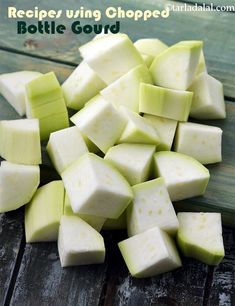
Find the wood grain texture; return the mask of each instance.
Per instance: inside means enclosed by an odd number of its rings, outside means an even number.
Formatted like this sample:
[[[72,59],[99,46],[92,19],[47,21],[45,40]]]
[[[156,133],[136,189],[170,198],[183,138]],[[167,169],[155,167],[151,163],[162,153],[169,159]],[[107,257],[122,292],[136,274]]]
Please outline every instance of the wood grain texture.
[[[10,305],[15,306],[33,306],[31,305],[40,306],[54,306],[85,305],[94,306],[98,305],[102,292],[103,284],[105,279],[107,264],[72,267],[62,269],[60,263],[56,243],[35,243],[35,244],[26,244],[24,255],[16,282]]]
[[[19,255],[22,238],[23,234],[22,217],[22,211],[18,211],[5,214],[0,214],[0,305],[4,305],[6,301],[10,284],[13,277],[13,272],[16,265],[17,259]]]
[[[225,95],[229,97],[235,97],[235,65],[234,60],[235,45],[234,34],[235,22],[234,15],[230,13],[212,12],[191,12],[171,12],[170,16],[166,19],[153,19],[146,21],[136,21],[126,18],[121,20],[121,31],[126,32],[134,40],[144,37],[158,37],[170,45],[180,40],[191,39],[200,39],[204,41],[205,56],[208,64],[209,73],[223,82],[225,87]],[[8,2],[4,2],[0,11],[0,23],[1,27],[0,38],[0,47],[11,48],[32,54],[70,62],[79,63],[81,59],[77,50],[78,46],[90,40],[95,35],[89,34],[83,34],[77,35],[68,30],[65,35],[55,34],[56,35],[36,34],[33,35],[27,34],[20,35],[16,33],[16,20],[6,18]],[[55,8],[64,9],[79,9],[82,5],[87,9],[100,9],[103,14],[102,23],[113,23],[113,19],[108,19],[104,17],[105,8],[109,6],[117,6],[116,1],[102,1],[94,0],[89,2],[84,0],[77,2],[73,0],[69,0],[60,4],[55,6],[55,2],[51,0],[42,0],[40,3],[40,9],[47,9]],[[119,0],[118,5],[126,9],[140,9],[144,10],[147,8],[151,10],[158,9],[163,9],[166,4],[177,4],[177,2],[161,0],[156,1],[150,0],[143,1],[139,0],[131,0],[129,1]],[[37,5],[35,1],[16,0],[12,3],[18,8],[29,9]],[[68,19],[63,16],[56,22],[61,22],[69,28],[73,20]],[[80,23],[84,24],[88,23],[94,24],[93,20],[85,19]],[[30,20],[30,24],[37,21]]]
[[[71,73],[75,67],[58,63],[52,62],[49,60],[45,60],[34,58],[30,56],[18,54],[13,53],[0,50],[0,57],[1,61],[0,70],[0,74],[13,72],[23,70],[29,70],[38,71],[42,73],[46,73],[52,71],[54,71],[60,83],[62,83]],[[2,111],[1,114],[3,113]]]
[[[187,306],[191,305],[202,306],[206,305],[211,306],[227,306],[234,305],[234,299],[235,273],[234,269],[235,251],[235,231],[227,228],[223,228],[223,232],[225,249],[225,257],[220,265],[216,267],[209,267],[193,259],[182,257],[183,264],[183,268],[158,276],[147,279],[135,279],[131,277],[126,268],[116,243],[126,237],[124,232],[114,233],[114,238],[109,247],[109,265],[107,279],[107,285],[104,297],[101,304],[107,306],[135,305],[146,306],[150,305],[167,306]]]
[[[208,301],[208,306],[231,306],[235,305],[235,231],[233,230],[224,228],[223,233],[224,237],[224,241],[226,253],[226,257],[225,258],[220,265],[215,268],[213,278],[212,286],[210,294]]]
[[[233,305],[228,303],[223,304],[224,301],[229,301],[233,298],[234,286],[234,236],[235,232],[230,229],[224,229],[224,240],[226,252],[226,256],[222,263],[215,270],[213,283],[211,288],[211,281],[206,286],[208,275],[208,266],[190,258],[182,258],[183,264],[183,268],[158,276],[146,279],[133,279],[128,272],[117,246],[117,243],[127,237],[125,231],[113,232],[103,232],[105,239],[107,253],[105,264],[101,265],[86,266],[66,268],[62,269],[59,261],[56,243],[38,243],[26,245],[18,276],[16,280],[10,305],[14,306],[49,305],[55,306],[94,305],[114,306],[119,305],[135,305],[146,306],[150,305],[167,306],[201,306],[206,305],[215,306],[220,305],[222,306]],[[209,293],[205,301],[205,292]],[[204,304],[206,300],[209,304]]]
[[[208,270],[207,266],[194,260],[187,258],[183,258],[183,267],[174,271],[150,278],[142,279],[136,279],[130,276],[117,245],[118,242],[126,238],[125,232],[117,232],[113,234],[114,238],[108,249],[108,259],[109,265],[107,279],[107,286],[105,296],[102,301],[102,305],[109,306],[135,305],[140,306],[147,306],[151,305],[162,306],[189,306],[202,306],[203,304],[204,289]]]

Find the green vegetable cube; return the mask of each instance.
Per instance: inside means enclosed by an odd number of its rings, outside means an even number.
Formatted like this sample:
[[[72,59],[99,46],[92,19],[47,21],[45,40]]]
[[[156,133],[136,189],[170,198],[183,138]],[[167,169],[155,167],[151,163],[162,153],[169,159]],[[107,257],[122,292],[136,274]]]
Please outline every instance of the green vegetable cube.
[[[181,261],[173,239],[166,233],[157,227],[151,229],[120,242],[118,245],[126,264],[132,276],[138,278],[144,278],[153,276],[170,271],[177,268],[181,266]]]
[[[92,153],[87,153],[69,167],[62,173],[62,177],[73,211],[77,213],[92,215],[100,217],[117,219],[123,212],[131,201],[133,197],[132,191],[128,183],[122,175],[106,161]]]
[[[3,158],[10,162],[15,163],[32,165],[36,165],[41,163],[41,148],[40,139],[39,124],[38,119],[20,119],[16,120],[8,120],[0,121],[0,153]]]
[[[182,91],[169,89],[147,84],[141,84],[140,89],[140,101],[139,108],[140,112],[146,113],[170,119],[181,121],[187,121],[190,111],[193,93],[186,91]]]
[[[49,138],[50,133],[68,127],[69,125],[68,115],[65,102],[63,97],[63,93],[59,83],[54,73],[50,72],[41,76],[34,80],[26,84],[26,114],[28,118],[38,118],[40,125],[40,135],[42,140]]]
[[[76,126],[68,128],[62,130],[51,133],[50,136],[49,141],[47,145],[47,151],[54,166],[59,174],[60,174],[70,165],[85,153],[89,152],[88,151],[87,147],[83,138],[78,128]]]
[[[26,242],[30,243],[34,242],[49,241],[56,241],[58,236],[58,231],[59,227],[60,219],[63,213],[64,195],[64,187],[62,181],[52,181],[38,189],[30,203],[26,206],[25,213],[25,226]]]
[[[94,264],[103,263],[105,258],[105,248],[103,238],[96,230],[83,220],[77,216],[62,216],[60,223],[58,243],[58,247],[61,264],[62,267],[80,265]]]
[[[115,35],[106,35],[98,39],[93,40],[84,45],[79,48],[79,50],[86,63],[93,69],[106,84],[110,84],[126,73],[133,68],[144,63],[144,62],[141,56],[134,46],[132,42],[126,34],[117,34]]]
[[[21,117],[26,114],[25,90],[25,84],[38,77],[42,75],[41,73],[33,71],[17,71],[19,72],[14,72],[0,75],[0,92],[4,97],[12,106],[17,112]]]
[[[135,144],[123,143],[110,148],[106,154],[104,159],[108,161],[126,178],[130,185],[134,185],[142,182],[148,179],[150,174],[150,167],[152,163],[153,155],[155,152],[156,147],[154,145],[140,144]]]
[[[40,175],[40,171],[39,166],[35,165],[26,165],[14,164],[6,161],[2,161],[0,169],[0,213],[7,212],[18,208],[26,204],[30,201],[36,190],[39,184]]]
[[[192,257],[210,265],[215,265],[219,264],[222,260],[225,254],[223,243],[221,217],[220,213],[193,213],[184,212],[178,213],[179,225],[179,230],[177,236],[178,244],[183,254],[188,257]]]
[[[178,126],[175,142],[174,149],[177,152],[181,153],[186,154],[193,157],[203,164],[207,164],[219,162],[222,160],[221,148],[222,142],[222,131],[220,128],[212,126],[188,122],[181,122]]]
[[[159,178],[139,184],[132,187],[133,188],[134,198],[132,203],[128,206],[127,211],[127,223],[128,233],[129,237],[140,233],[157,226],[170,234],[175,235],[178,228],[178,221],[172,204],[169,195],[163,178]]]
[[[103,153],[107,152],[109,148],[113,146],[120,136],[125,126],[126,121],[110,102],[109,102],[104,99],[99,95],[98,95],[90,101],[83,109],[70,118],[73,123],[78,127],[80,131],[92,141]]]
[[[182,41],[170,47],[158,55],[153,62],[150,68],[154,81],[156,85],[168,88],[180,90],[186,90],[192,82],[196,74],[197,69],[202,48],[202,41]]]
[[[209,180],[210,175],[208,169],[203,166],[203,165],[193,158],[189,156],[180,153],[168,151],[156,152],[154,157],[155,167],[155,172],[156,176],[164,178],[171,200],[172,201],[176,201],[197,196],[204,194]]]
[[[83,61],[80,64],[66,80],[63,84],[62,88],[67,106],[72,109],[79,110],[85,105],[85,103],[98,94],[100,90],[102,90],[106,85],[94,71]]]
[[[226,115],[225,105],[223,91],[223,87],[222,83],[206,73],[200,73],[195,79],[189,88],[194,94],[191,107],[190,114],[191,117],[199,119],[225,119]]]

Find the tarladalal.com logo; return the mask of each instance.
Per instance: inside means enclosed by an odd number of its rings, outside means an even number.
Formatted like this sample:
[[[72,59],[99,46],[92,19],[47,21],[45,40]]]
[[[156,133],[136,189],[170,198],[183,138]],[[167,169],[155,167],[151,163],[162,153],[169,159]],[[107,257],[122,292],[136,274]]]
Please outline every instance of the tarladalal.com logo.
[[[215,5],[212,3],[208,4],[204,3],[200,4],[188,4],[184,3],[180,4],[179,3],[175,4],[170,3],[172,4],[168,4],[164,7],[167,9],[169,9],[169,11],[178,12],[198,12],[196,11],[205,12],[211,11],[222,12],[235,12],[235,5]]]

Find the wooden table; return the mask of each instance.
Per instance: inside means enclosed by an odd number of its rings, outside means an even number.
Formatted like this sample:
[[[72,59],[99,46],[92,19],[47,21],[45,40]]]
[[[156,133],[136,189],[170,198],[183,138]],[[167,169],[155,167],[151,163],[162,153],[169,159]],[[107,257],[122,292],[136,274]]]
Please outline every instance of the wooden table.
[[[133,279],[128,272],[117,248],[117,242],[125,237],[125,232],[104,232],[107,254],[105,264],[61,269],[59,261],[56,243],[47,243],[25,244],[23,224],[23,208],[13,212],[0,215],[0,305],[25,306],[38,305],[42,306],[107,305],[131,305],[135,306],[154,305],[166,306],[175,305],[191,306],[218,305],[224,306],[235,305],[235,230],[224,226],[224,239],[226,255],[222,263],[217,267],[210,267],[195,260],[183,258],[183,268],[160,276],[141,280]],[[219,168],[211,167],[213,185],[204,199],[196,200],[194,205],[213,205],[224,204],[229,216],[235,204],[234,188],[235,184],[235,159],[234,132],[231,128],[235,120],[235,32],[235,13],[202,12],[175,12],[167,20],[153,20],[146,22],[135,22],[127,19],[121,21],[121,31],[128,33],[133,40],[143,37],[157,37],[170,44],[184,39],[202,39],[205,43],[204,47],[209,73],[223,82],[229,119],[223,123],[215,122],[225,127],[225,142],[223,146],[224,161]],[[65,35],[16,35],[16,21],[7,19],[6,14],[7,4],[26,9],[39,5],[38,1],[17,0],[8,2],[0,0],[0,20],[1,27],[0,36],[0,73],[22,70],[37,70],[41,72],[55,71],[60,81],[63,81],[80,61],[77,47],[90,39],[93,35],[76,35],[69,32]],[[40,8],[76,9],[83,5],[87,8],[98,8],[103,10],[105,6],[115,5],[115,2],[101,1],[82,1],[68,0],[56,5],[56,0],[41,0]],[[128,5],[122,0],[117,5],[127,8],[134,9],[138,8],[145,9],[161,8],[165,2],[176,4],[180,2],[145,0],[129,0]],[[42,184],[59,177],[52,171],[48,157],[43,153],[44,162],[41,168]],[[1,96],[0,119],[14,119],[19,117]],[[214,0],[214,5],[231,4],[230,0]],[[72,22],[68,20],[61,22],[68,25]]]

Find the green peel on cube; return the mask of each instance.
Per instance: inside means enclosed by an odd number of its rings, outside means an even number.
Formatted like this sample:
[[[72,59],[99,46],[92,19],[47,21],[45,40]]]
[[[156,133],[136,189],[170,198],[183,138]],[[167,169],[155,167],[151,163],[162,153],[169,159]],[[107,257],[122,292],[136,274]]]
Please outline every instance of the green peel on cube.
[[[153,155],[155,152],[156,147],[154,145],[140,144],[135,144],[123,143],[110,148],[106,154],[104,159],[110,162],[127,180],[131,185],[135,185],[144,181],[148,179],[150,175],[150,168],[152,163]]]
[[[158,135],[160,136],[161,142],[157,147],[157,151],[170,151],[172,146],[177,126],[178,121],[171,119],[161,117],[148,114],[144,114],[144,118],[152,124],[157,131]]]
[[[46,149],[53,164],[58,173],[60,174],[70,165],[85,153],[87,153],[88,149],[84,140],[79,130],[76,126],[74,126],[51,133]]]
[[[156,177],[163,177],[165,181],[171,200],[172,201],[176,201],[202,195],[205,193],[207,185],[209,181],[210,175],[208,169],[195,159],[187,155],[175,152],[167,151],[161,151],[154,154],[155,172]]]
[[[92,215],[105,218],[117,219],[125,210],[133,197],[133,194],[130,186],[124,177],[108,162],[92,153],[87,153],[65,170],[62,174],[64,185],[70,201],[73,212],[78,213]]]
[[[168,46],[160,40],[158,39],[144,38],[146,39],[140,39],[135,42],[134,45],[139,52],[150,56],[154,57],[154,58],[167,49],[168,49]]]
[[[53,181],[39,188],[38,189],[30,203],[26,206],[25,213],[25,228],[26,242],[29,243],[47,241],[57,241],[60,219],[63,214],[64,196],[64,187],[62,181]]]
[[[157,226],[171,235],[175,235],[178,229],[178,220],[176,215],[165,184],[164,179],[160,177],[156,179],[139,184],[132,187],[133,188],[134,198],[132,203],[128,206],[127,211],[127,224],[128,236],[130,237],[140,233]]]
[[[100,92],[101,96],[111,103],[115,105],[117,108],[121,105],[123,105],[129,109],[135,112],[139,113],[139,88],[141,83],[148,83],[152,84],[152,78],[149,71],[145,65],[140,65],[127,72],[127,73],[111,84],[105,88]]]
[[[175,269],[181,267],[182,264],[177,249],[173,240],[168,234],[157,227],[151,229],[141,233],[122,241],[118,243],[119,248],[129,271],[133,277],[138,278],[143,278],[150,277],[164,273]]]
[[[181,213],[178,213],[179,227],[177,236],[177,240],[179,247],[183,254],[187,257],[191,257],[203,262],[209,265],[218,265],[222,260],[225,255],[224,247],[223,243],[222,230],[221,217],[220,213],[194,213],[185,212]]]
[[[100,232],[106,220],[106,218],[91,215],[83,214],[78,214],[80,213],[75,214],[72,209],[68,198],[67,193],[65,193],[64,208],[63,214],[67,216],[77,216],[84,220],[86,222],[96,230],[99,232]]]
[[[152,74],[154,82],[156,85],[172,89],[181,90],[186,90],[192,82],[196,74],[197,69],[202,48],[202,41],[182,41],[170,47],[158,55],[153,62],[150,68],[150,71]]]
[[[89,103],[80,111],[69,119],[78,127],[80,131],[92,141],[103,153],[107,152],[109,148],[113,146],[120,136],[126,124],[126,120],[121,115],[117,109],[109,102],[99,95],[96,96],[96,97],[89,101]]]
[[[192,104],[190,112],[190,116],[197,119],[222,119],[226,118],[226,114],[224,98],[223,89],[223,85],[222,83],[206,73],[200,73],[195,79],[191,85],[188,89],[194,93]]]
[[[38,187],[40,178],[40,171],[39,166],[35,165],[23,165],[11,163],[6,161],[2,161],[0,168],[0,213],[11,211],[17,209],[22,206],[26,204],[30,201]]]
[[[151,144],[156,145],[160,144],[161,141],[157,132],[155,128],[144,118],[138,114],[129,110],[126,108],[122,106],[120,110],[124,118],[126,119],[127,123],[123,132],[121,136],[118,140],[117,142],[118,144],[123,143]]]
[[[222,161],[222,154],[221,150],[222,142],[222,130],[218,127],[200,124],[188,122],[179,122],[178,126],[174,146],[174,151],[188,155],[193,157],[203,164],[208,164],[220,162]]]
[[[79,110],[84,107],[85,103],[98,94],[100,90],[102,90],[106,85],[94,71],[83,61],[80,64],[65,81],[62,86],[64,96],[67,106],[72,109]]]
[[[79,50],[84,60],[98,75],[106,84],[110,84],[119,78],[133,68],[144,63],[143,59],[135,47],[132,42],[126,34],[118,34],[114,35],[106,35],[98,39],[91,41],[84,45],[79,48]]]
[[[15,120],[6,120],[0,121],[0,155],[5,159],[10,162],[15,163],[33,165],[37,165],[41,163],[41,149],[40,138],[39,123],[38,119],[19,119]]]
[[[40,125],[40,131],[41,141],[49,138],[50,133],[65,128],[69,126],[68,114],[61,87],[54,73],[55,72],[50,72],[37,78],[26,84],[26,114],[28,118],[38,118]]]
[[[65,215],[61,217],[59,231],[58,244],[58,248],[61,265],[63,267],[81,265],[94,264],[103,263],[105,258],[105,247],[103,238],[96,230],[83,220],[77,216],[65,216]]]
[[[190,111],[193,94],[192,92],[169,89],[156,86],[148,84],[144,84],[142,83],[140,87],[140,98],[139,111],[145,113],[158,116],[165,118],[181,121],[187,121]]]
[[[32,71],[20,71],[16,72],[8,73],[0,75],[0,92],[16,111],[20,116],[24,116],[26,113],[25,89],[25,85],[32,80],[42,75],[40,72]]]

